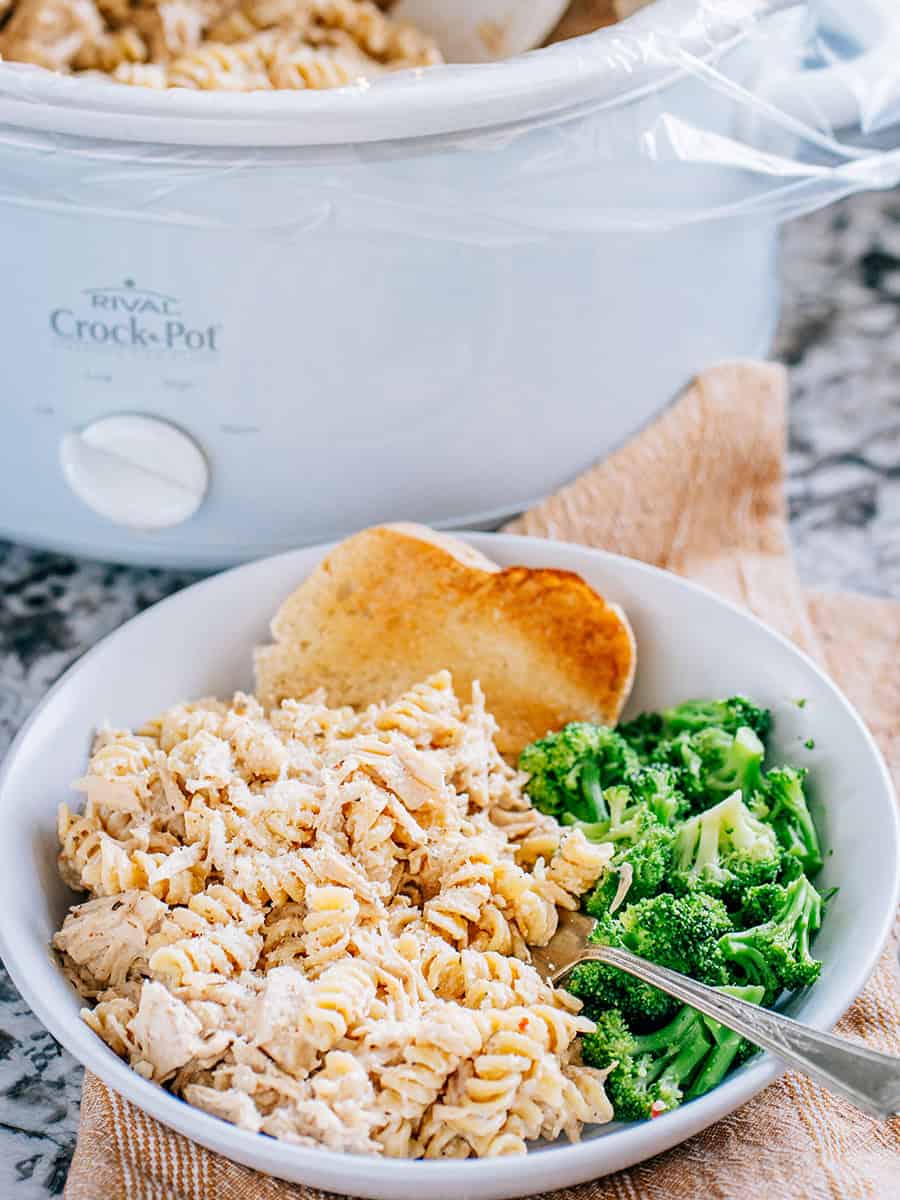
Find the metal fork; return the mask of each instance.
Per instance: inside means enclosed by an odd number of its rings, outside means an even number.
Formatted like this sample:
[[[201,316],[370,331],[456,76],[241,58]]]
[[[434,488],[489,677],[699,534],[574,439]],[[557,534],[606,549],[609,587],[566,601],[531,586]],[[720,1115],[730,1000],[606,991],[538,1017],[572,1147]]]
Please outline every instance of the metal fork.
[[[753,1042],[876,1118],[884,1120],[900,1112],[900,1059],[812,1028],[783,1015],[717,991],[678,972],[649,962],[623,949],[587,943],[595,921],[579,913],[562,912],[557,933],[546,947],[532,950],[532,962],[543,979],[557,986],[579,962],[600,961],[625,971],[675,997]]]

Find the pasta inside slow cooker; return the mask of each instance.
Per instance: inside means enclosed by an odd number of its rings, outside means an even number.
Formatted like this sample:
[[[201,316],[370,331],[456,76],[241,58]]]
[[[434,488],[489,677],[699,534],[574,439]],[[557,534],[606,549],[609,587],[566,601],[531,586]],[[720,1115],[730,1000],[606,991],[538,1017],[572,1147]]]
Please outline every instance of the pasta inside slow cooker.
[[[209,90],[323,89],[376,78],[386,72],[437,65],[443,61],[439,45],[423,32],[390,18],[391,0],[205,0],[0,0],[0,57],[8,61],[31,63],[57,72],[107,76],[116,82],[160,89],[175,87]],[[574,0],[549,41],[557,41],[587,33],[629,15],[650,0]]]

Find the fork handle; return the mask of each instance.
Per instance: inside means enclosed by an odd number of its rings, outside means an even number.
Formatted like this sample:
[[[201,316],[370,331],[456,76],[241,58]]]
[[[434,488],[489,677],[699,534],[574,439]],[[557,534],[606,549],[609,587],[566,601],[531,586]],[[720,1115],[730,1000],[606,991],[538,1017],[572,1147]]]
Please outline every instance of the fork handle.
[[[900,1112],[900,1059],[812,1028],[783,1015],[734,997],[616,947],[587,946],[583,958],[603,961],[658,987],[762,1047],[876,1118],[883,1120]]]

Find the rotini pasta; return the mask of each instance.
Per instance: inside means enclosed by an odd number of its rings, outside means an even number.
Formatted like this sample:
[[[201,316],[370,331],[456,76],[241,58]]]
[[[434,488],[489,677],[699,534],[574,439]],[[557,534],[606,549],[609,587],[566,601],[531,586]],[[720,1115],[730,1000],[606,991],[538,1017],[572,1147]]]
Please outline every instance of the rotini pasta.
[[[386,1068],[380,1075],[381,1101],[390,1117],[405,1122],[417,1123],[425,1112],[436,1102],[450,1076],[460,1064],[479,1051],[482,1043],[481,1031],[465,1011],[454,1005],[446,1004],[436,1010],[435,1015],[418,1024],[409,1043],[404,1047],[401,1061]]]
[[[390,71],[436,65],[443,60],[437,43],[420,31],[391,18],[392,0],[0,0],[0,56],[11,61],[30,62],[54,71],[108,75],[115,82],[156,89],[180,87],[207,90],[319,89],[352,85]],[[569,10],[549,40],[577,36],[630,14],[651,0],[611,0],[604,6],[593,0],[573,0]]]
[[[592,1028],[573,997],[546,984],[528,962],[528,947],[546,943],[555,931],[559,908],[573,907],[606,869],[612,851],[531,811],[520,777],[495,751],[495,727],[476,685],[470,705],[462,705],[443,671],[391,703],[360,711],[328,709],[320,696],[285,703],[269,715],[249,696],[177,706],[134,733],[109,729],[99,735],[80,789],[86,794],[83,813],[59,810],[60,868],[67,883],[93,897],[71,909],[53,943],[80,994],[97,1003],[82,1014],[90,1027],[137,1071],[219,1117],[258,1133],[350,1151],[402,1156],[451,1157],[521,1153],[534,1138],[578,1137],[583,1124],[610,1119],[601,1074],[580,1065],[578,1036]],[[366,35],[369,51],[388,52],[375,24]],[[266,10],[261,3],[242,11],[258,20]]]
[[[303,952],[307,973],[314,973],[326,965],[346,956],[352,935],[360,913],[360,907],[351,889],[336,885],[315,885],[308,889],[306,896],[307,912],[303,922]]]
[[[31,62],[55,71],[105,73],[117,82],[155,88],[247,91],[272,89],[318,89],[345,86],[394,70],[434,65],[442,60],[436,44],[424,34],[394,20],[371,0],[13,0],[9,17],[0,28],[0,56],[11,61]]]
[[[161,931],[150,938],[149,972],[165,982],[177,985],[193,982],[195,976],[229,976],[255,968],[264,941],[259,931],[263,921],[263,914],[243,902],[237,894],[221,884],[214,884],[205,891],[191,897],[187,905],[173,908]]]

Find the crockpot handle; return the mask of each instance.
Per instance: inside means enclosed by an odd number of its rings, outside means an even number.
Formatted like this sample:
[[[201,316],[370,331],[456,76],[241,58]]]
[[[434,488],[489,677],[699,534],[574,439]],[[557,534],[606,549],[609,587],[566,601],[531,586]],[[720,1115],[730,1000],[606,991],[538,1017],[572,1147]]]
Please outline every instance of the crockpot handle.
[[[776,83],[768,98],[780,108],[795,116],[808,119],[811,111],[825,119],[834,130],[866,123],[867,116],[878,114],[884,104],[889,104],[896,112],[896,120],[900,122],[900,0],[828,0],[814,0],[810,7],[821,14],[824,23],[853,37],[862,49],[856,57],[823,68],[802,70],[784,77]],[[794,7],[789,0],[776,0],[774,8]]]

